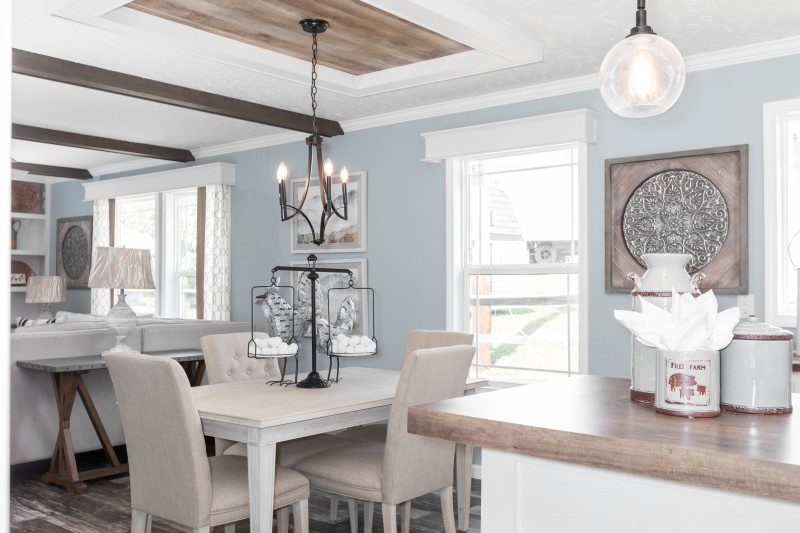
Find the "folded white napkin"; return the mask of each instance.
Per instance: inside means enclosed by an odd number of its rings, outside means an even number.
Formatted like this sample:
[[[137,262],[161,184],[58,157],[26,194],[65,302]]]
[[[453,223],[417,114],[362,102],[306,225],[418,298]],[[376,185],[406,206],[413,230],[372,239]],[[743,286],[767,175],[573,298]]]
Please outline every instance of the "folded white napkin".
[[[720,350],[729,344],[733,337],[733,330],[739,321],[739,309],[735,307],[718,313],[718,305],[713,291],[709,291],[696,298],[687,293],[679,294],[673,289],[671,311],[667,311],[641,298],[641,312],[614,310],[614,317],[627,328],[645,345],[659,349],[681,351]]]

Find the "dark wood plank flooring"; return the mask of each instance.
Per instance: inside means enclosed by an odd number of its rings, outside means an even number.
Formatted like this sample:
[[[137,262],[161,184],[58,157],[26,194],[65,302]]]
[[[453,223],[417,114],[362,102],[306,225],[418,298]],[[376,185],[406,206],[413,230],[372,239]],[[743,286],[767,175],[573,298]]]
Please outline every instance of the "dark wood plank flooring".
[[[10,533],[126,533],[130,531],[130,496],[129,477],[125,476],[88,482],[88,489],[74,497],[58,486],[46,486],[39,481],[40,476],[47,466],[46,462],[11,468]],[[330,520],[329,511],[330,501],[327,496],[312,491],[310,502],[310,533],[350,533],[349,518],[346,501],[340,501],[338,514],[335,520]],[[415,533],[431,533],[444,531],[438,494],[433,493],[412,501],[411,531]],[[474,480],[472,493],[470,533],[480,532],[480,481]],[[185,532],[190,530],[165,520],[154,518],[152,533]],[[373,533],[383,532],[380,505],[376,505]],[[80,467],[87,467],[98,460],[90,454],[81,454],[78,458]],[[237,522],[236,533],[250,532],[249,521]],[[363,508],[359,506],[359,530],[363,531]],[[214,529],[221,533],[222,526]]]

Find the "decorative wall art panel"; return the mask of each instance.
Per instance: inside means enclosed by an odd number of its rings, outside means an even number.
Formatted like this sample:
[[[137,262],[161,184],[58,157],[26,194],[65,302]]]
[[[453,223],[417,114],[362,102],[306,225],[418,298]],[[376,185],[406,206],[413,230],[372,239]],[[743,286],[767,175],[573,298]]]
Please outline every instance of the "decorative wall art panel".
[[[92,237],[93,217],[88,215],[83,217],[63,218],[57,221],[58,236],[57,247],[57,275],[65,277],[67,288],[87,288],[89,275],[91,268]]]
[[[606,189],[606,292],[629,292],[633,287],[626,274],[633,272],[642,275],[646,268],[640,256],[645,253],[689,253],[692,257],[687,267],[689,274],[700,271],[706,275],[700,289],[713,289],[718,294],[746,294],[748,290],[747,247],[747,187],[748,145],[605,160]]]
[[[339,219],[335,214],[331,216],[325,232],[326,242],[319,246],[312,243],[312,231],[305,219],[299,215],[291,219],[290,230],[291,253],[303,253],[312,251],[316,254],[330,252],[365,252],[367,244],[367,206],[366,171],[350,172],[347,184],[348,208],[348,220]],[[314,226],[316,232],[319,228],[322,206],[320,199],[320,193],[316,178],[312,177],[306,199],[302,209]],[[305,179],[296,179],[291,181],[290,203],[296,207],[302,197]],[[331,189],[334,195],[334,204],[338,210],[343,206],[339,176],[333,176]]]

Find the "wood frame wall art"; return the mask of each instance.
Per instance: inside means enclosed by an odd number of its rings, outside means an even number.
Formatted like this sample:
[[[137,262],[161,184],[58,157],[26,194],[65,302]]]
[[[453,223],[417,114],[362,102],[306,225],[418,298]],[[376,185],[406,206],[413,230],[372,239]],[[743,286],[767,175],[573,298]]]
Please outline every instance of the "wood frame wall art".
[[[698,271],[707,275],[700,285],[701,290],[713,289],[716,294],[748,294],[748,186],[748,144],[605,160],[606,221],[605,228],[606,252],[606,293],[627,293],[634,288],[626,274],[633,272],[642,275],[646,270],[637,258],[641,253],[654,252],[691,253],[692,260],[688,268],[690,273]]]
[[[88,288],[88,280],[91,269],[92,245],[93,216],[81,216],[83,217],[62,218],[57,220],[57,274],[65,278],[67,288]]]
[[[365,252],[367,247],[367,171],[350,172],[347,184],[348,202],[348,220],[341,220],[335,214],[330,218],[325,232],[326,242],[319,246],[311,243],[311,232],[305,219],[299,215],[290,220],[290,253],[306,253],[312,251],[317,254],[339,252]],[[314,230],[318,232],[322,208],[319,189],[316,178],[312,177],[306,199],[302,209],[314,225]],[[290,204],[297,206],[305,183],[305,178],[291,180]],[[340,181],[337,175],[332,177],[332,189],[334,196],[334,204],[338,209],[342,206]]]

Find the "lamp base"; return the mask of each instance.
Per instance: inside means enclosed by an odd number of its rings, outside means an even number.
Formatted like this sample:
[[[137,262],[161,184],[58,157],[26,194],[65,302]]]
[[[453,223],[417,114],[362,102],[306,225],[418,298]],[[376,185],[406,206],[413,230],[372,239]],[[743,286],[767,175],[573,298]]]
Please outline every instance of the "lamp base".
[[[297,383],[297,387],[302,388],[317,389],[322,388],[326,388],[330,386],[330,382],[323,380],[318,372],[310,372],[307,377],[303,380]]]
[[[117,303],[109,312],[106,318],[107,327],[116,334],[116,345],[106,352],[137,352],[126,344],[126,339],[134,329],[136,325],[136,315],[126,302],[126,295],[122,290],[118,297]]]

